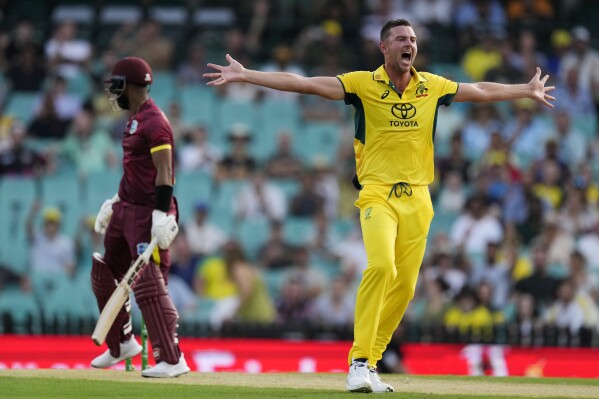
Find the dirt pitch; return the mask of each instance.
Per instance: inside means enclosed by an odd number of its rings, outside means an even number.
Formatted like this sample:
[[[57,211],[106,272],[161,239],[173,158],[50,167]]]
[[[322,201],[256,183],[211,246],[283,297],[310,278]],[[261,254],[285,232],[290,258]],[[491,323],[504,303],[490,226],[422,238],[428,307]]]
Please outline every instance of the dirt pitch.
[[[385,380],[394,386],[397,392],[433,394],[471,395],[477,397],[498,395],[537,398],[557,397],[570,398],[599,398],[599,384],[594,380],[583,380],[551,379],[531,380],[500,378],[427,377],[398,375],[385,376]],[[223,386],[236,386],[278,388],[284,387],[295,388],[299,387],[315,389],[344,391],[344,374],[317,373],[311,374],[287,373],[246,374],[242,373],[190,373],[180,378],[167,380],[155,379],[143,379],[138,372],[127,372],[112,370],[0,370],[0,376],[39,378],[77,379],[88,380],[107,380],[127,382],[142,382],[161,384],[179,384]]]

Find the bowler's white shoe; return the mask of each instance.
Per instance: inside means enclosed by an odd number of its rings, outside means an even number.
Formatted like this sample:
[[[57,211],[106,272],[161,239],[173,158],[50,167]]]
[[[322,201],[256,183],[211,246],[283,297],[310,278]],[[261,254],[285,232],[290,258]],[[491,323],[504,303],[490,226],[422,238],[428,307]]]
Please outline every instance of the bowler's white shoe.
[[[142,352],[142,346],[138,344],[133,335],[132,335],[129,341],[124,343],[120,343],[120,355],[117,359],[111,355],[109,350],[98,356],[91,361],[91,367],[104,369],[115,365],[120,362],[124,360],[135,356]]]
[[[367,362],[353,361],[350,367],[346,382],[346,389],[351,392],[369,393],[373,392],[373,385],[371,381],[369,368]]]
[[[169,364],[163,361],[152,367],[142,371],[142,376],[150,378],[168,378],[177,377],[184,374],[188,373],[190,369],[187,364],[182,353],[178,363],[174,365]]]
[[[381,378],[375,368],[370,368],[370,378],[372,385],[372,393],[383,393],[394,392],[394,388],[390,385],[386,383],[382,382]]]

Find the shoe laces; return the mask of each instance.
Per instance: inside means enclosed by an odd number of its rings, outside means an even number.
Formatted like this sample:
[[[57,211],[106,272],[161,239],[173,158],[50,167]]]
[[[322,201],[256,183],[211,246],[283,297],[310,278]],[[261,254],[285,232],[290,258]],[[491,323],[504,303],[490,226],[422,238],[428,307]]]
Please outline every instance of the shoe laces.
[[[370,368],[369,370],[371,379],[377,380],[375,381],[379,383],[381,382],[383,382],[382,381],[378,373],[375,368]]]
[[[364,362],[362,362],[354,361],[351,366],[351,367],[355,372],[359,374],[368,375],[369,371],[368,364]]]

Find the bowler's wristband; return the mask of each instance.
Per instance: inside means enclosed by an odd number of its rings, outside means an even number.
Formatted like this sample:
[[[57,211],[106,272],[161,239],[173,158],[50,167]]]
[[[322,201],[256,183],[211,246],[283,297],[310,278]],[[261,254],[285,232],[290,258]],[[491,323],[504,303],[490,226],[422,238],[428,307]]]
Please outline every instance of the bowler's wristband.
[[[362,188],[362,186],[359,181],[357,175],[354,175],[352,179],[352,183],[354,187],[358,190],[361,190]]]
[[[173,191],[173,187],[168,185],[162,185],[158,186],[155,186],[155,209],[159,210],[166,213],[170,208],[171,200]]]

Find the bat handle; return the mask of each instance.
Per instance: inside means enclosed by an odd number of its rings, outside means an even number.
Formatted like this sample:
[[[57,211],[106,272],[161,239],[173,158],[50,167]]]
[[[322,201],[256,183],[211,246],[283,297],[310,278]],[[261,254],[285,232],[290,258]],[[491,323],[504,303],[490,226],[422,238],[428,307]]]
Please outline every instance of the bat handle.
[[[141,254],[144,264],[148,264],[153,252],[157,245],[157,239],[156,237],[152,237],[152,239],[143,253]]]

